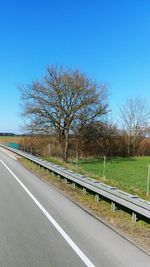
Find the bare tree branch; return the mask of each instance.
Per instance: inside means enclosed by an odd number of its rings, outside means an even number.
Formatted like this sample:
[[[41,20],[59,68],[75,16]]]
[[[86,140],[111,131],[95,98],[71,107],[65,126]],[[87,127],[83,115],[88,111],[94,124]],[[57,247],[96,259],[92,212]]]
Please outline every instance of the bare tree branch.
[[[121,109],[121,118],[124,131],[127,133],[128,139],[128,155],[136,155],[138,150],[138,145],[144,132],[147,127],[150,120],[150,108],[148,102],[144,99],[140,98],[136,98],[134,99],[128,99],[126,103]]]

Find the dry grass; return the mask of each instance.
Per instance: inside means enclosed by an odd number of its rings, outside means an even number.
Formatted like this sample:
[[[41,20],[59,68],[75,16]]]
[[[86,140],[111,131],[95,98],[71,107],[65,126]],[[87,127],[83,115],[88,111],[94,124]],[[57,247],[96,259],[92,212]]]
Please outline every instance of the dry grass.
[[[11,142],[20,143],[20,142],[23,138],[24,137],[16,136],[0,136],[0,143]]]
[[[150,224],[143,221],[138,221],[135,225],[131,221],[131,215],[121,210],[117,210],[113,213],[110,208],[110,203],[102,200],[96,203],[94,196],[90,194],[83,195],[82,189],[77,188],[73,189],[71,183],[65,184],[63,180],[49,172],[40,168],[35,164],[30,162],[25,159],[21,158],[18,160],[27,168],[33,172],[41,178],[49,183],[50,183],[56,187],[65,195],[70,199],[89,212],[97,218],[105,223],[119,233],[150,254]]]

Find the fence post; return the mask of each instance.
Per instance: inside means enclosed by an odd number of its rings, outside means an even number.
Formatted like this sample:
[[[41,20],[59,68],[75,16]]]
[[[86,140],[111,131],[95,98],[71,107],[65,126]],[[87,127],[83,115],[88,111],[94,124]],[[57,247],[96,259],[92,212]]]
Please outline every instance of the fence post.
[[[149,191],[150,183],[150,164],[148,167],[147,181],[147,185],[146,194],[149,195]]]
[[[105,174],[106,164],[106,156],[104,156],[103,171],[103,178],[105,178]]]

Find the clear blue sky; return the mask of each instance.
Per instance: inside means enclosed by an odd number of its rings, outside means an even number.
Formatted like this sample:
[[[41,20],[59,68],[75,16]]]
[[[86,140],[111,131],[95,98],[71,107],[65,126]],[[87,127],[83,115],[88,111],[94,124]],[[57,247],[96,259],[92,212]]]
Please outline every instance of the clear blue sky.
[[[25,84],[29,83],[34,79],[38,79],[44,75],[47,66],[53,64],[62,64],[67,67],[76,68],[86,73],[91,77],[100,81],[107,82],[110,92],[109,102],[113,113],[113,118],[117,117],[119,108],[125,101],[129,97],[139,96],[150,99],[150,0],[144,0],[62,0],[64,1],[57,0],[53,1],[49,0],[0,0],[0,131],[5,131],[20,132],[19,127],[21,120],[19,116],[19,93],[17,89],[17,83]]]

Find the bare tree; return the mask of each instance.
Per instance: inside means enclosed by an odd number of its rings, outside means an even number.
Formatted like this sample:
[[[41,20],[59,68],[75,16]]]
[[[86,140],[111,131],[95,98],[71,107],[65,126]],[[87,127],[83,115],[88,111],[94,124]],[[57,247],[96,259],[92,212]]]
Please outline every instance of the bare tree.
[[[107,108],[108,106],[106,102],[107,98],[107,88],[105,84],[99,84],[88,79],[85,74],[79,72],[78,70],[74,71],[69,70],[69,71],[63,69],[63,67],[54,67],[48,67],[46,75],[42,81],[33,81],[31,85],[20,86],[22,110],[21,114],[28,119],[28,129],[35,131],[46,131],[53,127],[59,139],[62,146],[63,156],[64,161],[67,161],[68,156],[68,152],[69,136],[71,129],[75,123],[79,120],[84,117],[86,121],[93,121],[99,118],[103,115],[107,113]]]
[[[128,149],[128,155],[134,155],[134,156],[138,154],[138,148],[145,130],[145,129],[148,125],[150,117],[150,108],[147,101],[144,99],[140,98],[136,98],[134,99],[129,99],[127,100],[125,105],[121,108],[121,117],[122,125],[123,129],[127,135]]]

